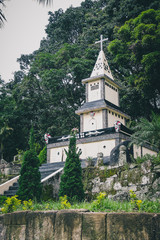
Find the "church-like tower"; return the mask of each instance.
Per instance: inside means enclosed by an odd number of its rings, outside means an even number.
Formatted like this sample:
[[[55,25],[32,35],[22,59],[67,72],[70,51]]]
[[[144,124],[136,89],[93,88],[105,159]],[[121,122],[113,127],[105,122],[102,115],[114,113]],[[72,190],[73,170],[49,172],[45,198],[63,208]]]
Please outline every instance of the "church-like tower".
[[[124,125],[126,125],[126,122],[130,117],[121,110],[119,106],[119,93],[120,85],[114,80],[103,50],[103,41],[107,40],[103,38],[101,34],[101,40],[97,42],[101,44],[101,49],[99,53],[98,57],[90,77],[82,80],[82,83],[85,84],[86,94],[86,101],[76,112],[76,114],[80,115],[80,132],[84,132],[107,128],[109,127],[113,127],[115,122],[118,120]]]

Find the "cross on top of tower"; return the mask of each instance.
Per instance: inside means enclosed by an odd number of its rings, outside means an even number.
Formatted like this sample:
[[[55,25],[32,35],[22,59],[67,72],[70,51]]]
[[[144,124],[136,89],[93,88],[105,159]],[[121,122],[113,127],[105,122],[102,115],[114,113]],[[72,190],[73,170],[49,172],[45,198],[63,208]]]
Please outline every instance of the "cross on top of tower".
[[[95,44],[100,43],[101,52],[103,49],[103,42],[108,40],[108,38],[104,39],[103,40],[103,35],[100,36],[100,41],[96,41]]]

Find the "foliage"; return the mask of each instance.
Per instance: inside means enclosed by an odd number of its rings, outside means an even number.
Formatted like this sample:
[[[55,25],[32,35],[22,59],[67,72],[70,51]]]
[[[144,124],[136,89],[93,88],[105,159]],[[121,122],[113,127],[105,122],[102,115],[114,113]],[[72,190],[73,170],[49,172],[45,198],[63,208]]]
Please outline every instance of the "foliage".
[[[147,56],[145,55],[141,65],[134,59],[127,60],[133,51],[138,51],[135,46],[139,46],[137,42],[128,50],[126,45],[127,37],[128,25],[122,29],[121,33],[117,32],[122,25],[131,18],[136,18],[141,12],[151,8],[157,10],[160,6],[160,2],[157,0],[140,1],[136,0],[99,0],[97,1],[85,0],[80,7],[70,7],[64,13],[61,8],[53,13],[49,11],[49,20],[45,30],[46,32],[46,38],[41,41],[40,48],[29,55],[22,55],[18,60],[21,70],[14,73],[14,77],[9,83],[5,83],[0,77],[0,127],[4,121],[13,129],[10,135],[5,137],[4,142],[4,159],[9,162],[13,160],[13,156],[17,154],[16,148],[25,151],[28,149],[28,137],[31,126],[31,120],[34,127],[35,135],[35,142],[40,144],[41,149],[44,143],[43,138],[44,133],[48,132],[54,137],[68,134],[73,127],[79,125],[79,117],[74,113],[82,104],[85,98],[84,86],[81,83],[81,79],[89,77],[94,65],[100,47],[94,44],[101,34],[108,38],[109,43],[114,39],[121,40],[119,34],[125,35],[125,40],[116,44],[117,49],[122,52],[121,56],[117,57],[109,53],[107,49],[107,44],[104,44],[104,50],[115,79],[119,79],[123,86],[121,93],[121,107],[134,119],[143,116],[148,116],[152,109],[154,112],[159,111],[156,107],[158,101],[154,101],[154,99],[158,100],[158,92],[153,96],[153,91],[158,86],[158,81],[155,82],[155,74],[151,75],[151,66],[157,73],[158,54],[154,52]],[[147,30],[152,38],[150,42],[155,43],[158,32],[158,28],[154,28],[151,22],[151,27]],[[144,82],[142,78],[142,86],[140,88],[141,78],[136,78],[135,74],[141,74],[143,70],[145,77],[152,76]],[[149,37],[145,37],[143,41],[144,49],[147,49]],[[153,89],[146,85],[150,83],[150,79],[156,83],[152,85]],[[134,40],[140,30],[138,27],[135,31]],[[154,20],[157,13],[152,15]],[[140,46],[142,46],[142,39],[140,39]],[[156,49],[159,50],[159,41]],[[146,18],[152,18],[148,14]],[[153,50],[155,50],[155,44],[153,44]],[[127,50],[129,55],[125,55]],[[126,60],[126,65],[122,66]],[[149,89],[147,94],[146,89]]]
[[[66,196],[62,201],[63,202],[61,205],[61,201],[60,201],[55,202],[50,200],[50,201],[39,202],[28,200],[30,201],[21,202],[21,204],[16,205],[16,207],[12,210],[15,211],[23,210],[40,211],[51,210],[72,209],[89,209],[87,210],[91,211],[112,212],[131,212],[135,211],[156,213],[160,213],[160,204],[159,200],[155,201],[151,201],[145,200],[141,203],[141,202],[137,204],[140,206],[140,210],[137,206],[135,209],[135,204],[131,204],[131,202],[121,202],[110,200],[112,199],[105,198],[101,200],[101,204],[98,206],[97,204],[97,207],[94,205],[95,201],[89,202],[74,202],[74,203],[70,205],[71,204],[67,201],[66,200]],[[16,197],[17,200],[19,201]]]
[[[33,210],[33,202],[30,198],[28,201],[23,201],[23,205],[22,209],[25,210]]]
[[[71,208],[71,205],[67,199],[67,196],[65,195],[62,197],[60,197],[61,209],[67,209]]]
[[[152,113],[151,120],[152,121],[150,121],[145,118],[141,118],[139,122],[137,124],[133,129],[135,131],[131,138],[132,143],[134,143],[138,145],[142,145],[143,144],[148,143],[157,148],[160,150],[160,115],[155,115],[157,114]]]
[[[71,135],[68,152],[66,152],[67,156],[64,168],[64,172],[61,177],[60,188],[59,192],[59,196],[62,196],[67,195],[67,196],[69,200],[73,200],[82,201],[84,198],[84,193],[82,181],[82,173],[80,160],[79,158],[80,152],[77,152],[76,145],[76,138],[75,133],[72,132]]]
[[[20,172],[19,184],[19,188],[17,193],[18,197],[22,200],[27,200],[32,199],[30,200],[37,199],[39,202],[41,195],[42,191],[41,180],[41,176],[39,170],[39,160],[35,151],[34,146],[33,128],[32,127],[30,137],[31,135],[30,141],[30,145],[31,149],[25,152],[23,161],[22,166]],[[32,138],[32,142],[31,140]]]
[[[34,150],[35,152],[35,143],[34,130],[32,125],[30,132],[30,137],[29,142],[30,150]]]
[[[130,200],[131,198],[130,202],[132,205],[134,210],[135,209],[140,210],[141,209],[142,201],[143,200],[138,200],[136,195],[133,190],[130,190]]]
[[[9,127],[8,127],[7,123],[4,122],[2,126],[0,126],[0,152],[1,156],[0,154],[1,159],[3,159],[4,143],[5,139],[6,139],[7,135],[11,134],[10,133],[13,129]]]
[[[45,146],[41,151],[39,154],[38,158],[39,158],[40,165],[44,163],[46,163],[47,159],[47,147]]]
[[[152,159],[153,164],[158,165],[160,165],[160,152],[156,155],[158,156],[153,156],[153,161]]]
[[[12,197],[8,197],[7,200],[6,200],[4,205],[2,209],[1,208],[2,213],[10,213],[16,211],[19,206],[20,206],[21,202],[17,197],[19,196],[16,195]]]
[[[19,184],[19,188],[17,194],[20,199],[23,200],[35,199],[40,200],[42,189],[42,187],[40,181],[41,178],[39,170],[39,160],[34,150],[29,150],[25,152],[24,157],[24,158],[20,172]]]
[[[6,196],[0,195],[0,206],[5,203],[5,202],[7,198]]]
[[[6,19],[2,11],[2,9],[0,9],[0,26],[1,28],[4,22],[5,20],[6,22]],[[4,0],[0,0],[0,6],[4,7],[5,5],[4,4]]]
[[[0,9],[0,26],[1,28],[4,22],[5,20],[6,22],[6,19],[2,11],[2,9]],[[37,0],[38,2],[43,4],[46,5],[53,3],[52,2],[52,0]],[[4,6],[3,7],[5,6],[4,3],[5,0],[0,0],[0,6]]]
[[[92,202],[92,204],[91,205],[93,210],[97,210],[101,209],[105,207],[104,204],[104,200],[106,196],[106,193],[104,193],[100,192],[99,195],[98,195],[96,200]]]
[[[24,151],[20,149],[16,149],[17,151],[17,155],[15,156],[16,158],[16,163],[22,163],[24,156],[25,151],[24,153]]]
[[[141,211],[146,212],[152,213],[157,212],[155,213],[160,213],[160,201],[157,199],[156,201],[152,201],[144,200],[141,205]]]
[[[137,157],[134,161],[138,164],[140,164],[146,161],[150,160],[153,164],[154,165],[159,165],[160,163],[160,154],[159,152],[156,156],[154,155],[146,154],[142,157]]]
[[[129,113],[135,117],[140,116],[144,116],[148,118],[151,111],[160,112],[158,107],[160,95],[160,86],[157,80],[160,75],[160,67],[159,69],[160,61],[160,34],[159,30],[160,18],[160,10],[149,9],[149,10],[143,12],[137,17],[133,19],[128,20],[124,25],[119,28],[115,28],[115,38],[109,45],[109,51],[113,54],[113,58],[115,65],[118,77],[123,80],[125,89],[122,98],[124,110],[127,103],[128,114]],[[137,103],[140,106],[137,109]]]

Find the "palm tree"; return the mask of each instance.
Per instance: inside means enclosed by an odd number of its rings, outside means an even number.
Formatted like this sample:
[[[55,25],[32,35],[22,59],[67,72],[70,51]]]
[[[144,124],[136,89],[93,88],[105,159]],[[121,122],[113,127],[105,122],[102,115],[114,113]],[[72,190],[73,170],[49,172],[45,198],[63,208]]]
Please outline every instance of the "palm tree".
[[[1,28],[3,24],[6,19],[3,13],[1,7],[0,9],[0,26]],[[0,6],[2,7],[3,6],[4,8],[5,4],[4,6],[4,0],[0,0]]]
[[[158,148],[160,151],[160,115],[157,115],[153,113],[152,112],[151,121],[148,120],[144,118],[141,118],[139,122],[133,129],[136,132],[131,136],[132,143],[139,145],[141,145],[147,143],[151,144],[152,146]]]
[[[38,2],[43,4],[48,5],[52,3],[54,1],[50,0],[37,0]]]
[[[4,23],[5,20],[6,22],[6,19],[2,11],[1,7],[3,6],[4,7],[5,6],[4,1],[6,0],[0,0],[0,29]],[[54,1],[52,0],[35,0],[38,1],[41,5],[41,3],[45,5],[48,5],[52,3]]]

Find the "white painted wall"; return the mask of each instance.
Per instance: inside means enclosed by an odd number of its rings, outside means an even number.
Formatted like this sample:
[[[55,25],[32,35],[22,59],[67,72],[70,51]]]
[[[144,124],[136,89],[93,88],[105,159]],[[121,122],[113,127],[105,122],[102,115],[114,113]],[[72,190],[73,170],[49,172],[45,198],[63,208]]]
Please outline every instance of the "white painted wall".
[[[113,87],[113,88],[117,90],[117,91],[114,90],[110,87],[105,84],[105,99],[114,104],[118,106],[119,106],[119,100],[118,93],[118,89],[109,83],[108,82],[104,82],[106,83]]]
[[[141,157],[141,147],[134,144],[133,147],[133,154],[134,158]],[[158,153],[154,151],[144,147],[142,147],[142,156],[144,156],[146,154],[150,154],[152,157],[152,155],[156,156],[157,154]]]
[[[66,160],[66,155],[64,149],[68,150],[68,147],[56,147],[58,148],[54,148],[50,149],[50,163],[53,162],[61,162]]]
[[[85,113],[83,116],[83,132],[87,131],[91,131],[99,129],[102,129],[103,128],[102,119],[102,111],[95,111],[95,113],[94,117],[90,116],[90,113]]]
[[[143,157],[145,154],[149,154],[152,155],[157,156],[157,152],[154,151],[146,148],[144,146],[142,149]]]
[[[106,140],[102,141],[96,142],[81,144],[77,144],[77,147],[82,150],[82,154],[80,156],[81,159],[86,159],[87,157],[91,157],[96,158],[98,153],[101,152],[102,152],[104,156],[110,156],[111,149],[112,150],[115,146],[115,140]]]
[[[118,113],[116,113],[112,111],[108,110],[107,112],[108,116],[108,127],[113,127],[115,122],[118,120],[119,121],[124,125],[125,125],[125,121],[124,117],[123,117]]]
[[[99,80],[98,80],[88,83],[88,102],[99,100],[101,99],[101,90],[100,92],[101,86],[101,81]],[[97,89],[91,90],[92,88],[96,87],[94,88],[98,87]]]
[[[80,159],[86,159],[87,157],[91,157],[95,158],[97,157],[97,153],[101,152],[105,155],[103,156],[109,156],[111,151],[115,146],[115,140],[106,140],[102,141],[82,144],[77,144],[78,149],[81,149],[82,153],[80,156]],[[64,149],[64,148],[68,150],[68,147],[56,147],[58,148],[54,148],[50,149],[50,163],[55,162],[61,162],[62,160],[62,151],[63,153],[63,161],[67,160],[66,159],[66,155]]]

